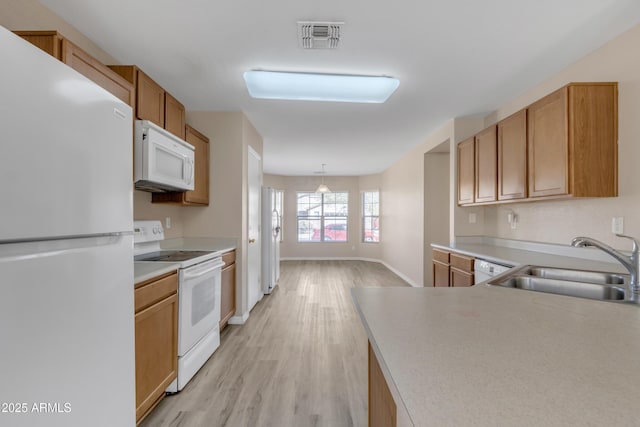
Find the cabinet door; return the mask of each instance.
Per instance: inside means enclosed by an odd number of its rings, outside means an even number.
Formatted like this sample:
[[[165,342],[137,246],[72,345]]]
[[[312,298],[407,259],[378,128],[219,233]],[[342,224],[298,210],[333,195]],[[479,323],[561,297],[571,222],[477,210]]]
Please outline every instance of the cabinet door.
[[[61,60],[62,54],[62,38],[57,31],[14,31],[14,33],[59,60]]]
[[[397,407],[395,401],[370,343],[368,344],[368,379],[369,383],[368,392],[368,427],[397,427]]]
[[[178,100],[165,91],[165,129],[175,135],[182,139],[185,139],[185,107]]]
[[[166,388],[177,376],[178,303],[177,294],[173,294],[148,308],[135,315],[135,352],[136,374],[136,419],[140,420],[156,403],[164,394]]]
[[[497,137],[496,126],[491,126],[475,136],[475,202],[491,202],[497,200]]]
[[[136,113],[138,119],[149,120],[153,122],[159,126],[164,128],[164,124],[165,114],[164,110],[165,106],[165,90],[154,81],[141,70],[137,70],[136,105]]]
[[[449,265],[433,260],[433,287],[449,287]]]
[[[617,134],[617,83],[603,83],[579,83],[571,84],[568,89],[569,110],[569,158],[571,163],[570,172],[570,191],[573,196],[580,197],[607,197],[618,196],[618,186],[617,179],[618,175],[617,160],[618,155]]]
[[[473,137],[459,143],[457,147],[457,163],[458,169],[457,173],[458,177],[458,205],[474,203],[474,189],[475,167],[475,158],[474,139]]]
[[[529,197],[534,197],[558,195],[565,195],[569,193],[568,172],[568,136],[567,113],[567,88],[565,87],[551,94],[531,105],[528,109],[528,177]]]
[[[526,184],[527,170],[527,160],[526,156],[527,144],[526,122],[527,113],[526,109],[521,111],[505,119],[498,123],[498,200],[505,200],[522,199],[527,197],[527,188]]]
[[[452,267],[450,270],[450,286],[455,287],[468,287],[474,285],[474,274],[457,269]]]
[[[222,270],[221,285],[221,319],[219,325],[221,331],[227,324],[229,319],[235,314],[235,270],[235,264],[228,265]]]
[[[115,72],[66,39],[62,39],[62,54],[61,61],[82,74],[129,105],[133,106],[133,85]]]
[[[187,191],[184,196],[186,202],[192,204],[209,205],[209,139],[205,136],[190,126],[186,126],[186,141],[195,147],[195,185],[193,191]]]

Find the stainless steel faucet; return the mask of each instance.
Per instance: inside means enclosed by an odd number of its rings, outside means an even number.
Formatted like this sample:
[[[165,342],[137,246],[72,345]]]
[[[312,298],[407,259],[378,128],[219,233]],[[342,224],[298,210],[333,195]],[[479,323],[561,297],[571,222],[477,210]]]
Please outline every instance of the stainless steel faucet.
[[[638,281],[640,268],[639,245],[637,240],[629,236],[616,234],[617,237],[625,238],[632,241],[632,255],[628,256],[597,240],[587,237],[577,237],[572,240],[571,246],[580,247],[593,246],[603,251],[613,257],[625,267],[630,272],[630,280],[628,289],[629,293],[625,299],[638,303],[640,300],[640,285]]]

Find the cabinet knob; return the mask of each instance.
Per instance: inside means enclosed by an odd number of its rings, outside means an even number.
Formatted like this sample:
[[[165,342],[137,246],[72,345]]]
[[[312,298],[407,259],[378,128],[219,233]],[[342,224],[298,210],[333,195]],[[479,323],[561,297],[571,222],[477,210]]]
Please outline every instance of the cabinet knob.
[[[249,243],[255,243],[255,239],[249,239]]]

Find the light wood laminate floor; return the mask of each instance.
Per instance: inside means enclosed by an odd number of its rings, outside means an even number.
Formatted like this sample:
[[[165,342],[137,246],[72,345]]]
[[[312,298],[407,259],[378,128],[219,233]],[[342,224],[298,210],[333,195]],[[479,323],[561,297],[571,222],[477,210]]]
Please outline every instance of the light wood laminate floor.
[[[350,287],[408,286],[403,280],[379,263],[360,261],[282,261],[279,286],[254,307],[246,324],[242,326],[227,326],[221,335],[221,345],[204,367],[180,393],[166,397],[140,426],[145,427],[170,426],[213,426],[246,427],[263,426],[283,427],[326,426],[367,426],[367,337],[351,300]]]

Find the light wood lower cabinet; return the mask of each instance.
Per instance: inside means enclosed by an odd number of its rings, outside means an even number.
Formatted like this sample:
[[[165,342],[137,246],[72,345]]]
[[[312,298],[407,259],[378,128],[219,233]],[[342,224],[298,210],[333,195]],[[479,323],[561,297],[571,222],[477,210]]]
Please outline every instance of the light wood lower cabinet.
[[[444,251],[439,249],[433,248],[432,253],[433,251],[433,287],[449,287],[449,257],[450,255],[448,251]]]
[[[433,287],[464,287],[473,286],[475,278],[474,273],[474,265],[475,259],[471,257],[454,252],[433,248]]]
[[[450,287],[466,287],[474,285],[474,264],[475,258],[456,253],[450,253]]]
[[[177,377],[178,311],[178,299],[177,292],[178,280],[176,272],[171,273],[136,285],[135,292],[135,354],[136,376],[136,419],[138,423],[156,406],[165,395],[165,389]]]
[[[368,345],[368,405],[369,403],[368,423],[369,427],[397,427],[397,407],[374,352],[370,343]]]
[[[221,331],[228,323],[228,321],[235,313],[236,306],[235,295],[236,269],[235,261],[236,253],[235,250],[223,254],[222,258],[225,265],[222,271],[221,286],[221,319],[219,325]]]

